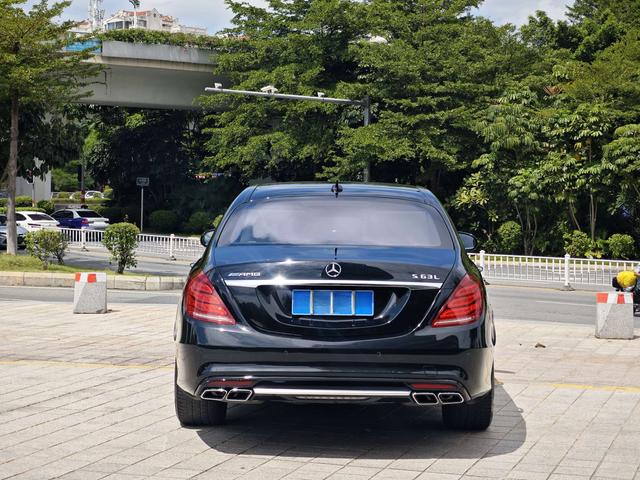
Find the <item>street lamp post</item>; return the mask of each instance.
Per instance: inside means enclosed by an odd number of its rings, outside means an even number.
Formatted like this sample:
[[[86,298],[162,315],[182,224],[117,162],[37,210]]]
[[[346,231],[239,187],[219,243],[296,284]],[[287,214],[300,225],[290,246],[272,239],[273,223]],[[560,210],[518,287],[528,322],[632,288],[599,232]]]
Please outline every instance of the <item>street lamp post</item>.
[[[356,100],[326,97],[319,93],[318,96],[312,96],[278,93],[277,89],[271,86],[266,87],[259,91],[227,89],[223,88],[221,84],[215,84],[215,86],[205,88],[205,92],[210,93],[217,93],[268,98],[287,100],[310,101],[343,105],[361,106],[363,110],[364,126],[370,125],[370,100],[368,96],[361,100]],[[367,161],[363,174],[364,182],[369,182],[371,174],[370,171],[370,161]]]

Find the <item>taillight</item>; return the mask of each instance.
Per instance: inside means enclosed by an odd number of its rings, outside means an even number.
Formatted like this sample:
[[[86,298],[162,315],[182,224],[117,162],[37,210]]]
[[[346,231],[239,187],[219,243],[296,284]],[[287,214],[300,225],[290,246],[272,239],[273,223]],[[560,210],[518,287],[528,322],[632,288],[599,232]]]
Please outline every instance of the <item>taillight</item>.
[[[228,310],[209,279],[203,272],[199,272],[188,281],[185,291],[185,309],[188,316],[194,319],[212,323],[228,325],[235,325],[235,320]]]
[[[467,274],[460,282],[444,305],[443,305],[435,319],[432,323],[432,327],[445,327],[472,324],[481,318],[484,308],[484,303],[480,280],[474,278]]]
[[[89,220],[86,218],[82,218],[81,223],[83,225],[87,225],[89,224]]]

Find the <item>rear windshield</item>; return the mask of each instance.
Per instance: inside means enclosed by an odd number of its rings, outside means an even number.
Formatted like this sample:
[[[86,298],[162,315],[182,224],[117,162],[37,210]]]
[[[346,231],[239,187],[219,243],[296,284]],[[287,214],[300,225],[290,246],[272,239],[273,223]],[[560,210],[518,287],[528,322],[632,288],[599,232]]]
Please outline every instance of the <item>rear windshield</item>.
[[[35,213],[33,214],[28,214],[29,218],[36,221],[55,221],[53,218],[45,214]]]
[[[311,198],[289,197],[245,205],[236,210],[224,227],[217,246],[260,244],[383,246],[437,248],[453,249],[452,239],[442,217],[433,207],[410,201],[374,198]]]
[[[86,210],[82,211],[77,211],[78,215],[83,218],[101,218],[102,216],[96,212],[89,210]]]

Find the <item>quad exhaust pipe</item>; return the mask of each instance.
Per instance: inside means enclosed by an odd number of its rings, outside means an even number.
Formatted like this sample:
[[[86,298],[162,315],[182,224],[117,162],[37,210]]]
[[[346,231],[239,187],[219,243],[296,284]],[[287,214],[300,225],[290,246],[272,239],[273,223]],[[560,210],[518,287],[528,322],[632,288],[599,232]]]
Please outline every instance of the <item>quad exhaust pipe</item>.
[[[223,388],[214,388],[212,389],[206,389],[201,393],[201,398],[205,400],[214,400],[232,402],[247,402],[253,395],[253,389],[233,388],[230,391]]]
[[[201,393],[200,397],[205,400],[213,400],[239,403],[248,401],[256,395],[260,397],[267,396],[290,397],[302,400],[346,400],[359,401],[374,398],[387,398],[391,397],[402,398],[410,397],[416,404],[424,406],[449,405],[464,403],[464,397],[458,392],[439,392],[439,393],[403,390],[376,390],[354,389],[310,389],[258,387],[254,389],[240,388],[232,388],[228,390],[224,388],[208,388]]]
[[[442,392],[437,394],[429,392],[414,392],[410,395],[416,404],[425,406],[434,405],[447,405],[464,403],[464,398],[459,392]]]
[[[438,394],[438,398],[441,404],[446,405],[455,404],[459,404],[464,403],[464,398],[460,393],[456,392],[443,392]]]

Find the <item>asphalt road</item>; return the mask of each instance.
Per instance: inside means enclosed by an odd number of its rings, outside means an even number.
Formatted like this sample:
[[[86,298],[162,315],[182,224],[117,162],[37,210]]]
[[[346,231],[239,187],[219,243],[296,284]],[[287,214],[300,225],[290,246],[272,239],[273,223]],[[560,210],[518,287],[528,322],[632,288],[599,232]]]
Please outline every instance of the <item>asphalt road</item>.
[[[152,275],[175,276],[187,276],[190,270],[190,266],[191,262],[179,261],[170,261],[161,258],[155,259],[151,257],[138,257],[137,266],[138,267],[126,270],[133,273]],[[97,269],[101,270],[108,269],[115,270],[115,266],[110,264],[107,253],[95,252],[83,252],[75,250],[69,250],[65,257],[65,263],[85,269]]]
[[[74,293],[72,288],[51,288],[29,287],[0,287],[0,301],[11,301],[35,303],[67,303],[72,304]],[[156,305],[161,304],[177,305],[180,296],[180,292],[146,292],[113,290],[109,290],[108,295],[108,303],[146,304]]]
[[[543,321],[578,324],[595,324],[596,309],[594,292],[578,291],[569,292],[532,286],[490,285],[488,289],[490,302],[498,319]],[[0,287],[0,301],[49,302],[66,302],[71,304],[73,300],[73,290],[64,288],[9,287]],[[150,304],[177,304],[180,292],[143,292],[110,290],[109,295],[109,303]],[[640,319],[636,319],[636,326],[640,328]]]

